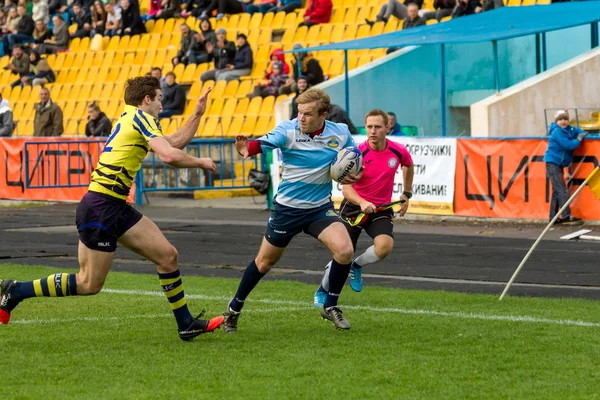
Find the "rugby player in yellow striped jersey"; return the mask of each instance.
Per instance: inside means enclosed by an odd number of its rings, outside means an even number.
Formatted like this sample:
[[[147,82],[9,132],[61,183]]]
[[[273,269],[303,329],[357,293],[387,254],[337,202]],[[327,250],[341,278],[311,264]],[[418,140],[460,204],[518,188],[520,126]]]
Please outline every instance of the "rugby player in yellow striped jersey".
[[[160,284],[169,302],[177,323],[179,338],[188,341],[201,334],[215,330],[223,323],[223,315],[207,320],[201,319],[203,312],[195,319],[188,309],[178,266],[178,253],[155,224],[126,202],[132,183],[148,151],[152,151],[164,162],[174,167],[185,168],[201,168],[212,172],[216,171],[215,163],[209,158],[196,158],[182,150],[196,134],[200,120],[206,109],[210,88],[206,90],[198,100],[193,113],[185,125],[171,136],[164,136],[157,118],[162,109],[160,83],[156,78],[146,76],[128,79],[125,90],[125,107],[104,147],[87,193],[77,207],[76,222],[79,233],[79,246],[78,251],[80,270],[78,274],[55,274],[45,278],[27,282],[20,282],[10,279],[3,280],[0,286],[0,322],[7,325],[13,310],[22,300],[33,297],[57,297],[79,295],[93,295],[99,292],[111,267],[117,243],[143,256],[157,265]]]

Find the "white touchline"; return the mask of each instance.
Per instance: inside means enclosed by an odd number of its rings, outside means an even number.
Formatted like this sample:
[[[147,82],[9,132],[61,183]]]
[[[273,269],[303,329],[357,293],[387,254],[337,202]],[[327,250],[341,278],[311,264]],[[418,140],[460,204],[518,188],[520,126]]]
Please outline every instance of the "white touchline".
[[[387,308],[381,307],[343,305],[344,309],[379,312],[420,315],[442,316],[465,319],[488,320],[499,321],[537,323],[574,326],[593,327],[600,327],[600,323],[580,320],[554,319],[529,316],[493,315],[475,313],[457,312],[448,312],[432,310],[416,309]],[[297,306],[308,309],[314,308],[311,303],[310,305],[304,302],[270,299],[251,299],[249,303],[261,303],[268,304]],[[157,291],[127,290],[111,289],[105,288],[102,292],[114,294],[135,295],[143,295],[164,297],[163,293]],[[229,301],[231,297],[186,294],[186,298],[214,301]]]
[[[11,320],[10,324],[38,324],[61,323],[84,322],[99,322],[118,321],[136,319],[151,319],[172,317],[173,313],[166,313],[164,314],[142,314],[117,317],[90,317],[68,318],[35,319]],[[297,311],[306,310],[306,307],[273,307],[275,308],[257,309],[248,310],[249,313],[264,313],[288,311]]]

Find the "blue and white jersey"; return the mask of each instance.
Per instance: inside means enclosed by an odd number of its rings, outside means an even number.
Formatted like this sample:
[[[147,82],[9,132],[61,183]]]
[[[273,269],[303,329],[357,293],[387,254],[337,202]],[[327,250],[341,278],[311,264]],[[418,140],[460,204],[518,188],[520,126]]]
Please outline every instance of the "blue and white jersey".
[[[297,120],[297,118],[290,121],[284,121],[268,134],[258,139],[263,149],[280,148],[282,153],[283,171],[282,181],[279,186],[276,200],[279,204],[290,207],[304,209],[314,208],[326,204],[330,201],[332,186],[332,181],[330,173],[330,164],[342,148],[356,146],[346,124],[326,121],[324,131],[319,135],[312,138],[307,134],[301,132]]]

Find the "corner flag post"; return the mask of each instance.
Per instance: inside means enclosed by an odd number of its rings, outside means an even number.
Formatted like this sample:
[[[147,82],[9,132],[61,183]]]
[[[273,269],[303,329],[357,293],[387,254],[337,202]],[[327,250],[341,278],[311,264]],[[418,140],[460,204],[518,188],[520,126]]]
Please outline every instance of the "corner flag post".
[[[600,175],[596,176],[597,173],[600,169],[600,167],[596,167],[580,186],[567,201],[550,222],[535,242],[521,262],[510,279],[500,297],[499,300],[503,300],[504,297],[518,274],[526,262],[547,232],[564,211],[582,190],[585,186],[589,184],[591,189],[600,200]]]

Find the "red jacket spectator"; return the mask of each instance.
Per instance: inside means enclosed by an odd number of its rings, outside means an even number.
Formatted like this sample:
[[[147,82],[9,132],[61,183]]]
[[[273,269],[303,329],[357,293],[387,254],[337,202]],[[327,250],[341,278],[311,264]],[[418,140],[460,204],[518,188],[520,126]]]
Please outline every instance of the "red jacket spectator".
[[[311,0],[311,1],[306,11],[304,16],[310,18],[310,22],[313,24],[328,23],[330,20],[332,12],[332,4],[331,0]]]
[[[289,75],[290,73],[290,69],[289,65],[285,62],[285,57],[283,53],[283,49],[279,48],[277,48],[272,51],[270,59],[271,59],[270,67],[268,71],[265,75],[265,79],[269,80],[273,72],[274,56],[277,60],[283,64],[283,74],[285,75]]]

